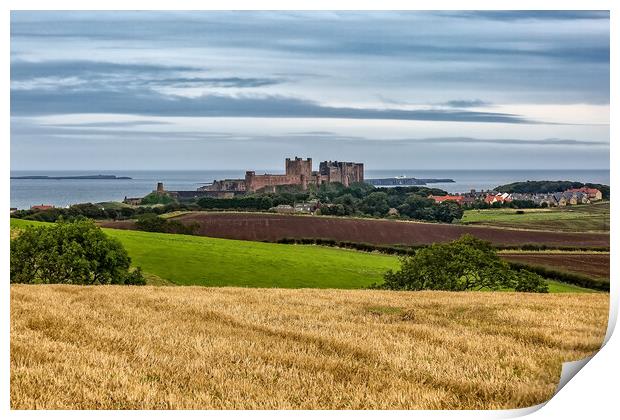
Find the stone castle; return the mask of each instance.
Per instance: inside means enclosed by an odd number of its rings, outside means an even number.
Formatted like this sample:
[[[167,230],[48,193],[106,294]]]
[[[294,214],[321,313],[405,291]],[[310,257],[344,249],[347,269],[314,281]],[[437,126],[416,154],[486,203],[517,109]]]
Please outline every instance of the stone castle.
[[[364,169],[362,163],[331,161],[325,161],[320,163],[318,171],[312,171],[312,158],[303,159],[296,157],[293,159],[287,158],[285,162],[285,174],[264,174],[258,175],[253,171],[247,171],[244,179],[233,179],[215,180],[212,184],[199,188],[203,191],[232,192],[254,192],[259,190],[268,191],[275,191],[277,186],[286,185],[299,185],[305,190],[310,185],[319,185],[326,183],[339,182],[348,187],[351,183],[364,181]]]

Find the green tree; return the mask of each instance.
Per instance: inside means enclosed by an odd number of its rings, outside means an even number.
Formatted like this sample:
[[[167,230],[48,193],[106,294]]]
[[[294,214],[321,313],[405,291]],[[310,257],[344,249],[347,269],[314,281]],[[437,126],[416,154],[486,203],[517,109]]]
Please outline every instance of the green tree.
[[[364,198],[361,202],[359,207],[362,212],[369,215],[381,217],[386,216],[388,211],[390,207],[388,203],[388,195],[384,192],[372,192]]]
[[[449,290],[454,291],[514,289],[518,291],[547,292],[547,286],[543,278],[535,274],[524,270],[516,271],[511,270],[508,264],[499,258],[495,249],[487,242],[478,239],[470,235],[464,235],[459,239],[450,243],[436,244],[417,250],[414,255],[402,258],[400,270],[387,272],[384,277],[385,282],[383,286],[388,289],[403,290]]]
[[[62,222],[50,227],[28,227],[16,238],[11,240],[10,253],[10,283],[55,283],[78,284],[146,284],[139,268],[133,271],[129,270],[131,260],[126,251],[118,240],[108,237],[90,220],[79,220],[71,223]]]
[[[176,200],[166,193],[161,194],[159,193],[153,192],[142,198],[141,203],[143,205],[167,204],[171,204],[176,202]]]

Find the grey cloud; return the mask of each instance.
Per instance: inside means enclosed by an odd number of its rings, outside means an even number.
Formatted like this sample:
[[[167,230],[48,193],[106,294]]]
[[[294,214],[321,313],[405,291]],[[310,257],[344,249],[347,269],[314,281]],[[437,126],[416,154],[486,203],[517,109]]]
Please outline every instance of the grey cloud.
[[[329,131],[292,132],[285,135],[240,135],[232,132],[175,130],[168,127],[170,123],[154,121],[135,121],[126,123],[133,123],[137,126],[152,124],[161,124],[167,128],[160,130],[122,129],[132,127],[121,123],[105,122],[74,124],[42,124],[30,119],[12,118],[11,134],[72,139],[81,139],[85,141],[98,141],[102,139],[122,139],[126,141],[157,140],[168,140],[173,146],[176,142],[187,141],[205,141],[212,142],[233,140],[237,142],[254,143],[317,143],[322,144],[326,147],[338,143],[353,145],[373,145],[379,147],[409,146],[418,144],[447,145],[490,144],[508,146],[560,146],[564,147],[579,146],[609,147],[609,142],[596,140],[583,140],[554,138],[538,139],[450,137],[408,138],[384,139],[369,137],[345,135]]]
[[[491,20],[509,21],[522,20],[567,20],[604,19],[609,20],[609,11],[563,10],[544,10],[540,11],[534,10],[508,10],[504,11],[494,10],[488,10],[486,11],[462,11],[454,12],[450,11],[444,12],[436,12],[439,15],[468,18],[481,18]]]
[[[457,110],[435,110],[431,109],[413,110],[336,107],[325,106],[306,100],[281,96],[235,96],[211,95],[192,98],[160,94],[151,90],[116,92],[118,91],[96,91],[90,92],[74,91],[20,90],[11,92],[11,112],[13,116],[63,114],[79,114],[99,113],[162,116],[242,117],[273,118],[327,118],[389,120],[408,120],[509,123],[521,124],[533,122],[514,114]]]
[[[474,99],[470,100],[451,100],[439,105],[456,108],[461,108],[478,107],[487,106],[491,105],[491,103],[478,99]]]
[[[269,86],[286,82],[285,78],[231,77],[170,77],[179,74],[206,70],[202,68],[187,66],[166,66],[147,64],[125,64],[112,62],[59,60],[36,62],[19,60],[11,62],[11,82],[30,82],[35,85],[43,80],[46,86],[53,86],[55,80],[60,87],[62,80],[72,79],[73,88],[85,89],[112,88],[124,90],[128,87],[135,87],[144,86],[186,88],[191,87],[249,88]]]
[[[484,138],[460,137],[405,138],[393,139],[382,139],[340,135],[335,133],[328,135],[322,134],[314,135],[310,133],[304,134],[301,133],[293,138],[298,141],[319,142],[327,146],[331,143],[345,143],[359,145],[361,144],[372,145],[383,148],[388,147],[396,147],[420,145],[464,145],[482,144],[510,146],[563,146],[561,147],[580,146],[609,147],[609,142],[592,140],[558,139],[535,139],[531,140],[523,139],[501,138],[490,139]],[[259,141],[284,142],[291,141],[291,138],[286,136],[261,136]]]
[[[57,127],[70,128],[74,127],[79,128],[98,128],[121,127],[130,127],[152,125],[165,125],[170,124],[162,121],[138,120],[135,121],[117,121],[95,122],[74,123],[52,124],[42,124],[43,126],[50,127]]]
[[[282,82],[255,72],[262,62],[276,59],[289,69],[273,68],[281,73],[298,68],[315,70],[308,61],[320,62],[320,72],[338,83],[342,80],[365,81],[377,90],[392,84],[419,86],[437,85],[443,89],[462,88],[485,91],[488,99],[498,103],[508,100],[523,103],[609,103],[609,13],[604,11],[504,11],[458,12],[326,12],[193,12],[189,13],[151,12],[12,12],[12,54],[23,52],[36,56],[38,48],[52,42],[69,48],[73,45],[105,51],[108,47],[110,57],[136,49],[135,57],[152,57],[150,51],[176,51],[184,48],[194,55],[205,51],[244,60],[242,71],[251,73],[246,82],[204,81],[206,87],[267,87]],[[365,60],[363,74],[340,74],[342,67],[333,64]],[[567,31],[565,25],[579,19],[573,30]],[[180,88],[194,82],[180,81]],[[413,71],[410,63],[421,63]],[[306,83],[311,76],[300,76]],[[117,74],[129,71],[118,68]],[[391,62],[388,78],[386,66]]]
[[[152,75],[156,74],[167,74],[201,70],[201,68],[188,66],[166,66],[150,64],[130,64],[80,60],[54,60],[38,62],[17,60],[11,62],[11,80],[24,80],[38,78],[49,78],[90,77],[107,74],[109,75],[130,74]]]
[[[450,138],[430,138],[424,139],[398,140],[404,142],[413,142],[435,144],[469,144],[478,143],[504,145],[533,145],[556,146],[609,146],[609,142],[599,141],[594,141],[567,139],[543,139],[535,140],[513,139],[486,139],[463,137],[454,137]]]
[[[192,78],[169,78],[152,80],[144,83],[150,85],[154,85],[180,87],[196,87],[205,86],[227,88],[250,88],[276,85],[284,82],[284,79],[262,78],[243,78],[237,77],[215,78],[194,77]]]

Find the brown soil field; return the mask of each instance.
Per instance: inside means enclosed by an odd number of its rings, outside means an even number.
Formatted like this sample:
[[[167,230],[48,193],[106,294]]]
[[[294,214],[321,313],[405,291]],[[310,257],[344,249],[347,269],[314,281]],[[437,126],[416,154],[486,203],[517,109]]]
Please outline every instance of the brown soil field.
[[[424,244],[454,240],[467,233],[496,244],[511,245],[530,243],[540,243],[555,246],[577,246],[592,247],[609,246],[609,234],[599,233],[575,233],[517,230],[486,227],[371,219],[284,215],[278,215],[262,213],[202,212],[196,212],[173,218],[187,224],[195,223],[199,224],[198,234],[211,237],[257,241],[273,241],[285,238],[318,238],[377,244]],[[133,228],[133,221],[119,221],[115,222],[104,222],[101,226],[125,229]]]
[[[542,252],[540,253],[500,253],[501,257],[507,260],[535,265],[544,266],[563,271],[574,272],[588,275],[592,277],[610,279],[610,255],[605,253],[546,253]]]
[[[10,400],[12,409],[497,409],[526,407],[544,402],[554,394],[560,375],[562,363],[587,357],[600,348],[607,326],[609,294],[564,294],[560,295],[476,292],[402,292],[359,290],[278,289],[118,286],[11,285]]]

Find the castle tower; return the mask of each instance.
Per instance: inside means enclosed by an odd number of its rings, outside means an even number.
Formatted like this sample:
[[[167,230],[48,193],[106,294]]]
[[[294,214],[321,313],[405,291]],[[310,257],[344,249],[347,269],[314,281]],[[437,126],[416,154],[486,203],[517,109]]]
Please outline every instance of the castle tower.
[[[165,192],[164,187],[164,186],[163,182],[159,182],[157,183],[156,192],[158,194],[163,194]]]
[[[246,171],[245,178],[245,185],[246,191],[250,192],[254,192],[255,191],[255,187],[254,183],[255,177],[256,176],[255,171]]]
[[[285,165],[286,175],[291,176],[301,176],[302,174],[310,177],[312,173],[312,158],[303,159],[296,156],[293,160],[289,158],[286,158]]]

